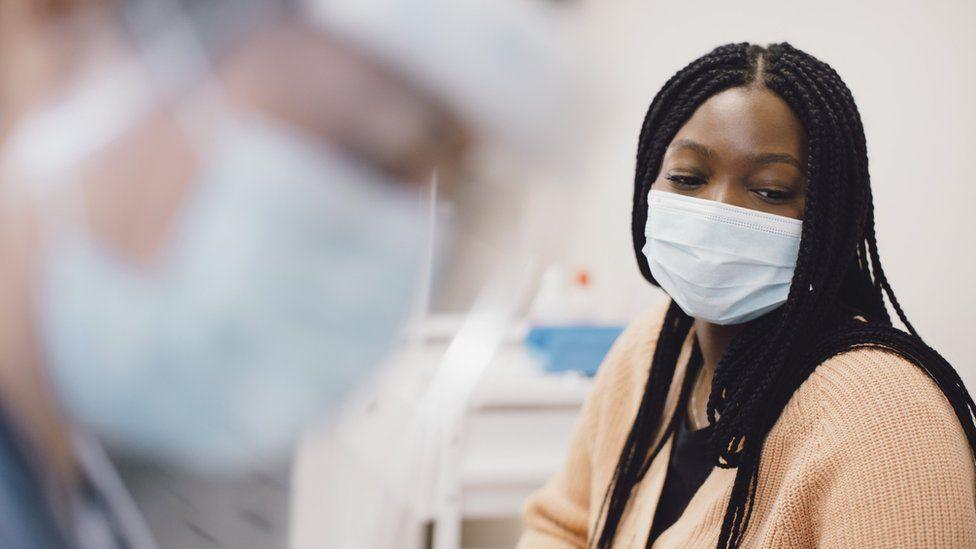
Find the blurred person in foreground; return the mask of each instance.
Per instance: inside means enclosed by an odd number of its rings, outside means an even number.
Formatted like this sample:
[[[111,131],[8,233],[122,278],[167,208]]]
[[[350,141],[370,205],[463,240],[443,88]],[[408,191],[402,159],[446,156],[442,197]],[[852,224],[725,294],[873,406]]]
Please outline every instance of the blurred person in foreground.
[[[437,87],[475,89],[436,71],[444,64],[429,58],[416,79],[402,72],[395,33],[379,32],[354,2],[335,2],[332,32],[309,26],[293,7],[222,7],[195,18],[178,2],[36,2],[3,0],[0,9],[0,315],[0,547],[77,548],[152,547],[157,545],[102,447],[212,475],[231,475],[259,465],[287,460],[290,447],[306,424],[328,413],[385,354],[408,310],[429,227],[417,188],[435,172],[452,173],[472,143],[465,102],[442,101]],[[200,21],[221,21],[216,31],[200,32]],[[415,2],[430,9],[439,2]],[[481,120],[494,118],[490,107]]]

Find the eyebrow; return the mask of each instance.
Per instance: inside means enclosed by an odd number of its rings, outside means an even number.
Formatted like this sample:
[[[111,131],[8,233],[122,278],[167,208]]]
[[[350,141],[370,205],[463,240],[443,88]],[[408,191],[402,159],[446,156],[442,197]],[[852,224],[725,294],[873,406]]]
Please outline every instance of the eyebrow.
[[[798,160],[790,154],[784,153],[762,153],[760,154],[750,154],[749,158],[752,163],[759,165],[763,165],[773,163],[784,163],[792,165],[802,172],[804,171],[804,168]]]
[[[678,139],[672,142],[667,148],[676,150],[685,149],[689,149],[697,152],[707,158],[711,158],[715,156],[715,151],[705,145],[690,139]]]
[[[756,153],[747,155],[751,163],[758,165],[762,165],[774,163],[784,163],[792,165],[804,173],[805,169],[799,160],[793,156],[787,153]],[[705,145],[690,139],[677,139],[668,146],[668,149],[689,149],[697,152],[706,158],[713,159],[716,155],[714,150]]]

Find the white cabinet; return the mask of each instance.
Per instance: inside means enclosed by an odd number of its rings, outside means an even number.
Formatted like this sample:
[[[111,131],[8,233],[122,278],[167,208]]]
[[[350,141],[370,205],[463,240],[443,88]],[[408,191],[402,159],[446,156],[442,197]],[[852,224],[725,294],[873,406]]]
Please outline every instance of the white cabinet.
[[[460,548],[464,521],[517,521],[526,497],[556,471],[565,453],[571,431],[592,379],[573,373],[548,374],[542,371],[521,345],[521,330],[513,329],[496,349],[487,365],[470,376],[454,376],[452,383],[440,383],[440,395],[430,393],[435,381],[451,363],[444,360],[447,341],[418,344],[397,354],[371,385],[350,401],[334,427],[311,432],[301,446],[293,475],[292,547],[299,549],[340,548],[453,549]],[[475,539],[471,546],[484,547]]]

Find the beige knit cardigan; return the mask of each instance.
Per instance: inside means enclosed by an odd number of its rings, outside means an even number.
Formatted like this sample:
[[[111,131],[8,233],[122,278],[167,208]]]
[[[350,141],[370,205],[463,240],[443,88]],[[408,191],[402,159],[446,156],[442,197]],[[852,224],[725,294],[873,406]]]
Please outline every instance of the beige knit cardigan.
[[[919,367],[884,349],[862,347],[836,356],[819,365],[794,394],[766,438],[762,453],[755,506],[741,546],[761,548],[976,548],[976,466],[964,432],[943,392]],[[600,367],[591,393],[583,406],[562,468],[527,501],[519,549],[586,547],[621,449],[638,409],[664,310],[653,310],[634,321],[618,339]],[[736,470],[714,467],[679,519],[656,539],[653,548],[715,548]],[[671,441],[670,436],[641,482],[635,487],[618,528],[614,548],[644,548],[664,480]],[[665,407],[666,414],[673,414],[692,339],[685,340]],[[660,439],[664,428],[660,426],[654,439]]]

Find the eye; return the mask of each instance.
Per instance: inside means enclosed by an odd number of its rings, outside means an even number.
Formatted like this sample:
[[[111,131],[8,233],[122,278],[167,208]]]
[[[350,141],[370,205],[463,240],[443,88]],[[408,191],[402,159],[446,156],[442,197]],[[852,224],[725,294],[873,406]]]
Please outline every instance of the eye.
[[[772,188],[759,188],[750,190],[764,201],[776,204],[788,202],[794,199],[796,195],[795,191]]]
[[[706,180],[702,177],[694,175],[668,174],[665,178],[675,187],[681,189],[692,189],[697,188],[705,184]]]

